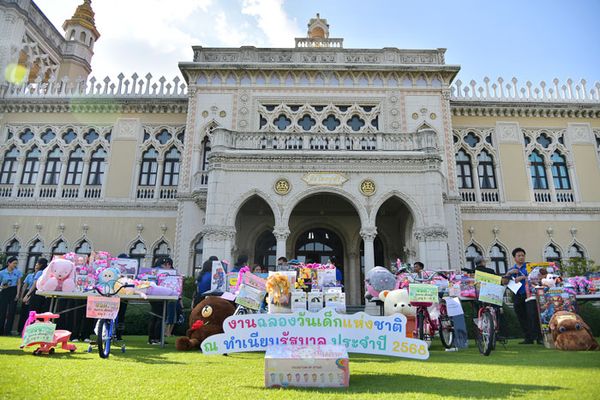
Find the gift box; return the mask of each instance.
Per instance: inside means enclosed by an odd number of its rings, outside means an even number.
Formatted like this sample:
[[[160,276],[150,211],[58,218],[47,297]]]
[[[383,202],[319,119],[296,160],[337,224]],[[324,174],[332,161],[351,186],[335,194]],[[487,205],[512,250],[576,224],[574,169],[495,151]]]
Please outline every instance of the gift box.
[[[326,345],[312,346],[272,346],[265,353],[265,387],[349,387],[349,360],[346,348],[342,346]]]
[[[324,298],[325,302],[325,306],[331,308],[335,309],[336,312],[341,313],[346,313],[346,304],[345,293],[342,292],[341,288],[329,288],[325,293]]]
[[[312,292],[308,292],[307,302],[308,306],[308,311],[314,312],[318,312],[319,311],[324,307],[324,303],[323,292],[319,291],[310,291]]]
[[[291,292],[291,294],[292,312],[299,311],[306,311],[307,309],[307,296],[306,292],[298,290],[296,290]]]

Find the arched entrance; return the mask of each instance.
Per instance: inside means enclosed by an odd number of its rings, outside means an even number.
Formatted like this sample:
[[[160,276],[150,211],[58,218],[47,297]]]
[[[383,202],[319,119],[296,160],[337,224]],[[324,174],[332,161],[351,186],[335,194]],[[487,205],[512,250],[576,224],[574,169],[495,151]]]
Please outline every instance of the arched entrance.
[[[414,221],[411,211],[401,199],[393,195],[383,203],[377,211],[376,218],[376,224],[378,236],[381,240],[381,248],[379,252],[375,250],[376,265],[389,266],[398,259],[405,261],[417,261],[412,259],[416,254],[412,241],[412,236]],[[378,256],[381,257],[378,261]]]
[[[348,304],[360,304],[362,296],[360,292],[360,276],[359,243],[358,239],[361,226],[361,220],[358,212],[352,203],[341,195],[321,192],[306,197],[296,204],[290,214],[288,225],[291,234],[287,242],[286,255],[290,258],[296,258],[307,262],[311,261],[325,263],[332,257],[336,257],[336,264],[342,272],[344,288]]]
[[[276,242],[272,232],[275,222],[273,213],[269,205],[264,199],[257,195],[253,195],[242,205],[237,214],[235,222],[236,236],[232,262],[235,262],[238,256],[243,255],[247,255],[249,259],[248,262],[251,266],[259,263],[262,267],[275,268],[275,256],[270,254],[273,246]]]
[[[324,264],[334,259],[338,265],[344,265],[344,254],[342,241],[333,231],[322,228],[318,228],[305,231],[297,238],[295,248],[295,258],[302,262],[311,263],[319,263]]]

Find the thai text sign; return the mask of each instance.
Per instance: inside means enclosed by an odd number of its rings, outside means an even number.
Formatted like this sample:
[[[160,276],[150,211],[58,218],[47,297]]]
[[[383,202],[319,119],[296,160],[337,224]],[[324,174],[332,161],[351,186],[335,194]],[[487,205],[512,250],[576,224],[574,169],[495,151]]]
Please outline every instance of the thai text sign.
[[[409,284],[409,303],[438,303],[438,288],[436,285],[424,284]]]
[[[334,345],[343,346],[351,353],[375,354],[426,360],[429,354],[426,342],[416,339],[406,337],[406,316],[399,314],[385,317],[381,316],[372,316],[362,312],[351,315],[336,313],[332,308],[325,308],[315,313],[301,311],[291,314],[263,314],[237,315],[228,317],[223,324],[224,333],[211,336],[201,343],[203,354],[221,354],[238,352],[265,351],[272,346],[281,345]]]
[[[501,285],[501,277],[496,275],[476,270],[475,273],[475,280],[481,282],[486,282],[499,285],[500,283]]]
[[[52,343],[54,340],[54,334],[56,327],[56,325],[52,323],[35,323],[28,326],[25,330],[23,337],[22,347],[27,346],[31,344],[38,343]]]
[[[485,282],[481,282],[479,293],[479,301],[483,302],[497,305],[502,306],[503,302],[503,298],[505,290],[505,286],[492,283]]]
[[[103,319],[115,319],[119,311],[120,301],[119,297],[109,297],[93,296],[89,296],[87,299],[86,318]]]

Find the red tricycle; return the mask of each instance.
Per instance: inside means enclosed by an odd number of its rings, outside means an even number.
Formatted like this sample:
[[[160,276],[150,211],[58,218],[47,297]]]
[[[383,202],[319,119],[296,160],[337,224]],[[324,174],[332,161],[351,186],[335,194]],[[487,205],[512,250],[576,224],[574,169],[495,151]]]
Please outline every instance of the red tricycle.
[[[72,332],[65,330],[54,330],[54,324],[50,321],[60,316],[49,312],[39,314],[34,311],[30,311],[29,316],[23,328],[23,344],[19,347],[23,348],[35,345],[39,345],[39,347],[33,351],[33,355],[52,354],[55,352],[55,348],[60,344],[62,349],[72,352],[76,351],[76,346],[68,343]],[[48,324],[48,326],[40,326],[40,324]],[[32,334],[33,329],[37,332]],[[38,328],[48,328],[43,330]],[[30,326],[30,332],[27,331]]]

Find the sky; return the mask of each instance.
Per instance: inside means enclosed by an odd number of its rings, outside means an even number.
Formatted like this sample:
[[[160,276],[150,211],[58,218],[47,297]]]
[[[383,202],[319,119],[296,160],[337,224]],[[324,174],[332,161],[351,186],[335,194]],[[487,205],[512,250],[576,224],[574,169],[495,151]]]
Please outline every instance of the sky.
[[[94,48],[95,54],[92,61],[92,76],[115,78],[119,73],[144,75],[149,72],[155,77],[164,76],[170,79],[181,75],[177,65],[179,61],[192,61],[193,54],[191,46],[220,47],[238,47],[246,44],[261,47],[294,47],[294,37],[306,37],[308,20],[318,13],[329,22],[331,37],[344,38],[344,48],[372,48],[395,47],[403,49],[424,49],[447,48],[446,63],[462,66],[458,78],[465,82],[475,79],[478,83],[485,77],[510,79],[515,76],[521,83],[530,80],[535,84],[557,78],[561,81],[586,79],[589,87],[600,80],[600,0],[504,0],[500,1],[448,0],[430,1],[378,0],[92,0],[97,28],[101,35]],[[84,0],[33,0],[62,33],[62,23],[73,15],[76,8]]]

